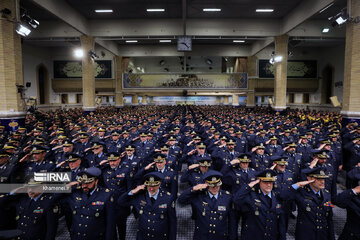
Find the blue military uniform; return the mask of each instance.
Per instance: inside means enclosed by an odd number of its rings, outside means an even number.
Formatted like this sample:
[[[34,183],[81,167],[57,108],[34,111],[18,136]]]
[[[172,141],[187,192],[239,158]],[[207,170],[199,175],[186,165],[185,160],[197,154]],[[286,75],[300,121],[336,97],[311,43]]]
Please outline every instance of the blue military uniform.
[[[343,193],[338,194],[334,201],[334,204],[341,208],[342,208],[346,209],[347,213],[347,217],[345,225],[343,230],[339,238],[339,240],[356,240],[360,239],[360,230],[359,226],[360,222],[360,199],[359,195],[356,195],[352,189],[350,189],[342,192]]]
[[[242,169],[239,164],[232,165],[228,164],[230,165],[224,165],[222,169],[221,168],[221,172],[223,175],[223,183],[228,186],[230,186],[230,191],[233,195],[234,194],[244,185],[250,183],[250,182],[255,180],[256,171],[252,168],[248,167],[247,169]],[[240,162],[249,163],[251,162],[251,156],[247,154],[240,154],[239,157]]]
[[[123,206],[132,206],[136,216],[138,217],[138,225],[137,240],[147,240],[151,239],[162,240],[176,240],[176,220],[175,203],[173,198],[169,192],[165,191],[160,187],[157,195],[151,197],[147,191],[140,191],[133,196],[131,192],[123,194],[118,200],[118,205]],[[146,186],[159,186],[163,178],[162,174],[158,172],[151,172],[144,176]]]
[[[204,179],[203,177],[206,172],[203,173],[199,168],[195,168],[190,170],[188,168],[182,175],[180,181],[181,183],[185,183],[187,182],[190,186],[194,186],[200,183],[204,183]],[[211,166],[211,162],[212,162],[211,158],[204,158],[199,160],[199,166],[202,167],[206,167],[208,170]]]
[[[195,229],[193,237],[194,240],[205,240],[229,239],[231,240],[236,239],[236,228],[235,217],[233,207],[232,195],[228,192],[221,190],[216,195],[212,195],[208,190],[204,190],[194,191],[193,188],[189,188],[181,194],[178,200],[180,204],[191,204],[194,212],[195,224]],[[206,183],[210,186],[217,186],[221,185],[221,173],[210,169],[204,176]]]
[[[76,190],[70,195],[65,198],[73,214],[72,219],[72,223],[70,231],[71,240],[84,240],[82,239],[95,240],[102,239],[110,240],[114,239],[115,229],[115,205],[111,190],[97,187],[89,193],[87,193],[81,190]],[[100,177],[101,173],[101,170],[97,168],[91,167],[78,174],[78,181],[81,183],[86,183],[91,182]]]
[[[300,188],[295,184],[293,184],[289,191],[284,191],[280,194],[284,200],[295,200],[298,207],[298,214],[295,234],[296,236],[296,240],[334,240],[334,227],[332,219],[333,214],[332,209],[334,207],[331,202],[331,196],[328,190],[320,190],[316,193],[308,184],[304,188]],[[321,167],[317,167],[312,169],[307,169],[306,175],[317,178],[326,178],[326,169]]]
[[[241,234],[241,239],[246,240],[250,239],[259,240],[267,239],[272,240],[282,240],[286,239],[285,217],[281,202],[278,195],[273,190],[267,195],[261,191],[261,189],[257,186],[251,189],[249,185],[245,185],[235,194],[234,201],[241,210],[243,214],[243,218]],[[269,181],[274,182],[276,174],[273,170],[264,170],[256,176],[262,181]]]

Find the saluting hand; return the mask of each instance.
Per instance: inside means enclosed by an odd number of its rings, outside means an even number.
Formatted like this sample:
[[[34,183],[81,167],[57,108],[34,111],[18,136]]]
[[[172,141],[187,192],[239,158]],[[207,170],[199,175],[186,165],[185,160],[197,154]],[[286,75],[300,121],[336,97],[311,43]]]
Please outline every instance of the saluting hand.
[[[200,166],[199,164],[193,164],[189,166],[188,169],[191,170],[196,168]]]
[[[256,180],[251,182],[247,185],[251,188],[253,187],[260,182],[260,180],[258,179]]]
[[[100,162],[100,166],[101,166],[107,163],[108,162],[110,161],[108,160],[103,160]]]
[[[318,158],[315,158],[310,164],[310,168],[314,168],[316,165],[318,161]]]
[[[153,162],[149,164],[145,167],[145,170],[149,170],[155,163],[156,162]]]
[[[241,163],[240,162],[240,160],[238,159],[234,159],[230,162],[232,166],[233,165]]]
[[[144,185],[139,185],[134,189],[131,191],[133,195],[134,194],[135,194],[141,190],[144,190],[145,189],[145,185],[143,184]]]
[[[274,170],[277,164],[275,162],[272,167],[269,168],[272,170]]]
[[[315,181],[315,179],[307,181],[305,181],[297,182],[296,184],[297,186],[302,188],[307,185]]]
[[[358,186],[352,189],[354,190],[356,194],[359,194],[360,192],[360,186]]]
[[[207,188],[208,184],[207,186],[207,183],[202,183],[204,184],[198,184],[193,187],[193,190],[196,191],[202,190]]]

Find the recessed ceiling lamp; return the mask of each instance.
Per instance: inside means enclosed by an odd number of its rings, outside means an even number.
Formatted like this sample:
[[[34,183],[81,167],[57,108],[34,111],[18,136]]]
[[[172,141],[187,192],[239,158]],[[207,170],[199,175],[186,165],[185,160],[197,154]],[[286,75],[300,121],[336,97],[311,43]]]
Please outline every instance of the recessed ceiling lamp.
[[[274,11],[274,9],[256,9],[256,12],[261,13],[270,13]]]
[[[233,40],[234,43],[244,43],[246,41],[244,40]]]
[[[160,9],[147,9],[147,12],[164,12],[165,10],[166,9],[162,9],[158,8]]]
[[[97,13],[111,13],[114,11],[111,9],[98,9],[94,11]]]
[[[206,12],[219,12],[222,10],[219,8],[204,8],[203,11]]]
[[[137,43],[139,41],[135,40],[126,40],[126,43]]]
[[[171,40],[159,40],[160,43],[171,43]]]

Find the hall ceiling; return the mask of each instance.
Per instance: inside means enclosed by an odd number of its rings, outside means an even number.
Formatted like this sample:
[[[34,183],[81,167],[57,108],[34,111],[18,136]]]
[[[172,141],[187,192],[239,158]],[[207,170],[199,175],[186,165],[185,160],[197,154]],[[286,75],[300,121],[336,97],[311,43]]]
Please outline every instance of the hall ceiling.
[[[273,42],[273,37],[277,35],[286,34],[296,38],[301,37],[309,39],[304,46],[311,46],[311,39],[315,40],[315,46],[321,45],[318,41],[325,38],[327,47],[334,38],[334,44],[339,43],[339,39],[344,39],[345,35],[344,28],[332,28],[328,34],[321,33],[322,28],[330,25],[328,18],[341,11],[346,5],[346,0],[225,0],[159,0],[153,1],[139,0],[21,0],[22,11],[26,10],[29,15],[41,22],[39,28],[33,31],[26,42],[33,43],[39,40],[38,45],[56,46],[61,45],[62,39],[75,39],[84,33],[96,37],[96,43],[104,47],[115,54],[121,54],[120,50],[128,46],[125,40],[130,39],[139,40],[136,44],[128,45],[132,48],[141,47],[147,51],[152,48],[167,48],[171,45],[176,52],[176,37],[184,34],[184,26],[187,34],[193,38],[193,45],[206,49],[209,46],[217,46],[221,52],[222,47],[227,47],[230,53],[230,47],[236,49],[240,48],[239,54],[254,54]],[[274,9],[273,13],[257,13],[255,10],[260,8],[269,8]],[[165,12],[146,12],[147,8],[163,8]],[[220,8],[221,12],[204,12],[202,8]],[[113,13],[96,13],[95,9],[112,9]],[[159,39],[172,39],[171,43],[159,43]],[[246,41],[240,45],[232,42],[238,38]],[[333,4],[322,13],[318,12],[331,4]],[[64,40],[62,46],[67,46],[68,42]],[[55,39],[57,43],[50,43]]]

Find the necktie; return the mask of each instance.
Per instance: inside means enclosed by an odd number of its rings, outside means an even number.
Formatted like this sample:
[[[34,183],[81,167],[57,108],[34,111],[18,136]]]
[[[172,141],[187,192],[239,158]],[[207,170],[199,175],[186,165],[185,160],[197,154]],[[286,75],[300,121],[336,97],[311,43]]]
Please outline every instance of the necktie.
[[[153,205],[155,201],[155,198],[153,197],[151,197],[151,201]]]
[[[269,206],[271,207],[272,206],[272,202],[271,198],[267,195],[265,197]]]
[[[212,204],[212,208],[215,208],[216,204],[216,200],[217,200],[214,195],[211,199]]]

